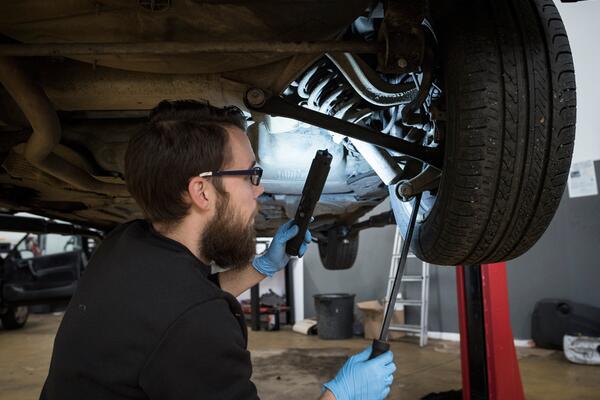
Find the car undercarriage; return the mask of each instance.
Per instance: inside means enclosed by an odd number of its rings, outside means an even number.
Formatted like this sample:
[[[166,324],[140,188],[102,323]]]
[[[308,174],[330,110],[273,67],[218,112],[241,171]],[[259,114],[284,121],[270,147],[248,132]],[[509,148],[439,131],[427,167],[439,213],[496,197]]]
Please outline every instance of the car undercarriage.
[[[126,190],[123,162],[128,140],[147,120],[148,111],[163,99],[197,99],[217,106],[236,105],[246,112],[249,122],[248,134],[264,174],[265,193],[259,198],[260,213],[256,220],[257,235],[268,236],[295,212],[314,151],[325,148],[334,156],[331,171],[316,212],[313,230],[327,268],[349,268],[356,257],[359,230],[392,222],[406,227],[411,210],[409,200],[421,192],[423,196],[412,248],[421,259],[443,265],[500,261],[516,257],[531,247],[547,228],[564,190],[573,148],[575,115],[575,81],[569,46],[562,22],[551,0],[463,1],[304,1],[298,2],[137,0],[59,1],[50,4],[32,0],[0,5],[0,188],[0,208],[9,213],[26,211],[104,230],[142,214]],[[393,211],[366,224],[358,220],[389,195]]]

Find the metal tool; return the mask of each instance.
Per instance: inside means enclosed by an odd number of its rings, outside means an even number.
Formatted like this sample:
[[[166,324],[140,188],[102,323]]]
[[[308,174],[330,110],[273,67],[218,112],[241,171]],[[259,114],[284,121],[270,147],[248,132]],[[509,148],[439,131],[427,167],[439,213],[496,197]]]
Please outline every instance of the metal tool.
[[[373,340],[372,351],[370,359],[374,358],[388,351],[389,350],[388,335],[389,328],[395,309],[396,301],[402,280],[412,237],[420,204],[421,194],[419,193],[415,198],[411,215],[403,243],[400,257],[390,297],[384,314],[384,318],[379,338]]]

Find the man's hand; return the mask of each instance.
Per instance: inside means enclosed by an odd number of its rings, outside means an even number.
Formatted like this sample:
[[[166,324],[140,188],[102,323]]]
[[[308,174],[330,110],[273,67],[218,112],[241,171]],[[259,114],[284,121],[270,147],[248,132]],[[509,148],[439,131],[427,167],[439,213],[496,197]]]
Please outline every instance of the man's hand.
[[[393,381],[393,374],[396,369],[393,359],[393,353],[389,351],[371,360],[368,360],[372,350],[370,346],[363,351],[349,358],[333,380],[324,384],[325,388],[332,392],[337,400],[356,400],[360,399],[377,400],[383,399],[390,393],[390,386]]]
[[[297,234],[299,229],[297,225],[293,225],[293,221],[289,221],[280,227],[272,241],[270,246],[264,255],[256,258],[245,267],[226,271],[219,273],[219,283],[222,289],[236,297],[248,289],[265,279],[265,276],[270,277],[278,271],[284,268],[287,264],[290,258],[285,251],[286,243]],[[300,248],[299,255],[303,256],[311,239],[311,235],[308,229],[305,237],[304,242]]]
[[[287,242],[298,234],[299,227],[290,220],[279,228],[274,237],[269,247],[264,255],[255,258],[252,263],[253,267],[259,272],[264,275],[271,277],[277,272],[286,266],[290,258],[285,249]],[[299,250],[299,256],[302,257],[306,251],[308,245],[312,238],[308,229],[303,242]]]

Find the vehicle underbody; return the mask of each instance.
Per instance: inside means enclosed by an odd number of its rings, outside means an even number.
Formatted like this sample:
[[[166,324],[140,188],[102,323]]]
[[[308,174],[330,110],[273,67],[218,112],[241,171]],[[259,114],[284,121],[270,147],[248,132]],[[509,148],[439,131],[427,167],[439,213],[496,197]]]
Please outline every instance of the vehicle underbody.
[[[93,1],[24,2],[0,6],[0,158],[0,208],[9,213],[25,211],[105,230],[142,214],[126,190],[123,161],[128,140],[145,122],[149,111],[162,99],[197,99],[217,106],[236,105],[248,113],[251,123],[247,132],[264,173],[265,194],[260,197],[260,213],[256,221],[257,235],[268,236],[294,214],[314,151],[325,148],[334,156],[329,179],[315,213],[314,230],[321,246],[341,238],[358,238],[357,220],[390,195],[397,224],[406,224],[411,196],[424,192],[421,217],[412,247],[421,258],[440,265],[510,259],[526,251],[542,235],[560,200],[570,161],[574,131],[574,80],[567,40],[558,40],[565,28],[553,21],[552,1],[507,1],[463,8],[469,1],[455,3],[444,1],[320,1],[284,2],[142,1],[105,0]],[[527,18],[540,22],[533,29]]]

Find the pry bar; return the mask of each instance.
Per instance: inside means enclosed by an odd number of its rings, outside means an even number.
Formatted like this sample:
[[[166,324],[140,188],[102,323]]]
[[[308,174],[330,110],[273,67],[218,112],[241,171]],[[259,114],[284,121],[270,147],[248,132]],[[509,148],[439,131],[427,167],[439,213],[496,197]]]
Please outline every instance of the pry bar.
[[[389,328],[395,309],[396,302],[405,268],[413,232],[415,226],[421,199],[421,194],[418,194],[415,198],[409,224],[402,244],[401,255],[398,264],[391,293],[385,310],[384,317],[379,339],[374,339],[370,359],[374,358],[388,351],[389,350],[388,335]]]

